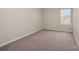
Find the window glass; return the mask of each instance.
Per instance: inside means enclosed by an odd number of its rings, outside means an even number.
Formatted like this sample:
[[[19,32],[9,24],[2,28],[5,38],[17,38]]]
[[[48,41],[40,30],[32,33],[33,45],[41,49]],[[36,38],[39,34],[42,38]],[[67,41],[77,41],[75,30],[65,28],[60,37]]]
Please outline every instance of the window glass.
[[[70,25],[71,17],[71,10],[69,9],[61,9],[60,13],[61,11],[61,24],[68,25]]]

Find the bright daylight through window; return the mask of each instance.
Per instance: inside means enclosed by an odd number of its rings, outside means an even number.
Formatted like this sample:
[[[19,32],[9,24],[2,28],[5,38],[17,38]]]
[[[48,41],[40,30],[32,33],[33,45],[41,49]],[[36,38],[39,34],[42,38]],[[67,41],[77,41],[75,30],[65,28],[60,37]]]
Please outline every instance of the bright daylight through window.
[[[66,25],[70,25],[71,21],[71,10],[69,9],[61,9],[60,11],[61,19],[60,23]]]

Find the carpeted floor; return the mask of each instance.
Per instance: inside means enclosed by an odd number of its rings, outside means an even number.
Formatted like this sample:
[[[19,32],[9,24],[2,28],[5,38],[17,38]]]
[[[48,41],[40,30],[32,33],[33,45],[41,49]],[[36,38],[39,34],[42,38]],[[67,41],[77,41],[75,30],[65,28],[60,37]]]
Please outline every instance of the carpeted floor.
[[[1,51],[78,51],[78,48],[75,41],[73,37],[73,34],[71,33],[66,32],[54,31],[45,30],[41,30],[41,31],[35,33],[29,36],[23,38],[14,42],[0,48]]]

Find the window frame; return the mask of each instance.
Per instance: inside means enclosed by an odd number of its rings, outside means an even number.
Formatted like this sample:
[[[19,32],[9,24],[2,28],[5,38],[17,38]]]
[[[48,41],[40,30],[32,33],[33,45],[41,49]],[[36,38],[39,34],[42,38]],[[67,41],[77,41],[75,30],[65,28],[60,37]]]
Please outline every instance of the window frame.
[[[71,19],[72,13],[71,8],[61,8],[60,11],[60,24],[63,25],[71,25]],[[62,18],[63,18],[65,17],[62,17],[61,13],[61,9],[62,11],[64,9],[69,9],[70,10],[70,14],[69,19],[70,17],[69,24],[65,23],[64,19],[62,22]]]

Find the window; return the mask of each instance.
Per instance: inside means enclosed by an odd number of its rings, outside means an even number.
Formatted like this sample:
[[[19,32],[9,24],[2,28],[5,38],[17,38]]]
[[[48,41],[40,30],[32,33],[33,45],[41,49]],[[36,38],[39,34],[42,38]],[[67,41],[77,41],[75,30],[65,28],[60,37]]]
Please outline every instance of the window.
[[[61,9],[60,12],[61,16],[61,20],[60,23],[66,25],[70,25],[71,21],[70,23],[71,19],[71,10],[69,9]]]

